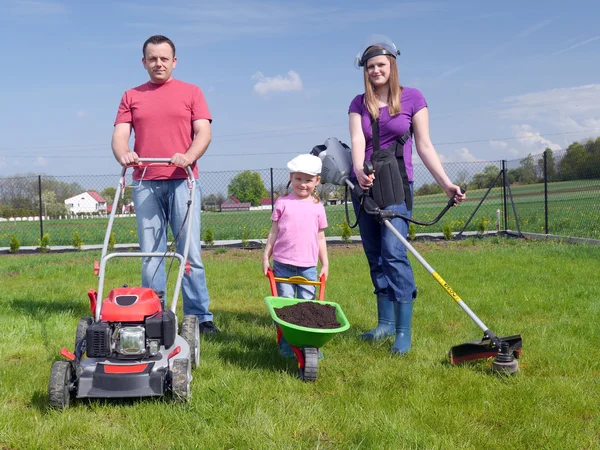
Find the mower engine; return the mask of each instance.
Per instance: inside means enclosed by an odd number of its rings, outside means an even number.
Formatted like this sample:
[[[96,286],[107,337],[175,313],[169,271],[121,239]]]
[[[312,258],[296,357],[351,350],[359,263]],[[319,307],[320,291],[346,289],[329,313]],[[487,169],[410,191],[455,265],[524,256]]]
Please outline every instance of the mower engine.
[[[113,289],[103,303],[101,313],[102,320],[89,325],[86,331],[86,353],[88,357],[97,358],[135,359],[141,356],[155,356],[159,351],[160,347],[170,348],[175,341],[177,333],[177,320],[175,314],[169,310],[163,310],[162,303],[155,291],[149,288],[131,288],[125,287]]]

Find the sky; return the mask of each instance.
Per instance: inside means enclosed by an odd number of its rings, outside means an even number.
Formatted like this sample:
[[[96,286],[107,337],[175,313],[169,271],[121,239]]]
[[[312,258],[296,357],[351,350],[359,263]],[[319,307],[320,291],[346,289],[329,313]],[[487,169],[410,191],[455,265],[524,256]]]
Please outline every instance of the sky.
[[[0,0],[0,26],[3,31],[0,122],[0,178],[30,173],[60,176],[117,174],[119,169],[109,146],[118,105],[124,92],[149,80],[142,64],[142,44],[150,35],[163,34],[173,40],[177,48],[176,78],[201,86],[213,117],[211,145],[199,163],[200,171],[212,172],[284,168],[289,160],[334,136],[349,144],[347,108],[355,95],[364,92],[362,74],[352,62],[370,34],[385,34],[402,51],[398,59],[401,84],[420,89],[428,102],[431,138],[443,162],[513,160],[540,153],[547,147],[557,151],[575,141],[600,136],[600,2],[539,0],[490,2],[464,0],[446,1],[311,1],[221,0],[215,3],[197,0],[100,0]]]

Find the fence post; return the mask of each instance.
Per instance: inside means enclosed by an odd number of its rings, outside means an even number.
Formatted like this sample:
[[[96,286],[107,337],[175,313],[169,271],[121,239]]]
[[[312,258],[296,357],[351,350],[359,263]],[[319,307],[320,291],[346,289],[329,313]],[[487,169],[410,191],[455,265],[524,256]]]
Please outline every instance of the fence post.
[[[270,181],[271,199],[271,207],[272,213],[274,210],[274,193],[273,172],[273,168],[270,168]]]
[[[544,198],[545,220],[545,234],[547,235],[549,234],[548,213],[548,203],[547,170],[547,154],[548,150],[545,150],[543,154],[543,159],[544,181]]]
[[[504,223],[504,231],[508,230],[508,216],[506,187],[507,179],[506,164],[506,160],[502,160],[502,171],[503,175],[502,179],[503,197],[503,201]]]
[[[44,232],[43,229],[43,209],[42,196],[42,192],[41,175],[38,175],[38,185],[39,205],[39,209],[40,231],[40,239],[43,239]]]

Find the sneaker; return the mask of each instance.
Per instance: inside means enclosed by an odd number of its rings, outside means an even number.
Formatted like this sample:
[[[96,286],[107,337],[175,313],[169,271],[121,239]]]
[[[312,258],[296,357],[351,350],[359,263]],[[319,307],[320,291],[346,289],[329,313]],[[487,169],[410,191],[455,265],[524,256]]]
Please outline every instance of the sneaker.
[[[204,321],[206,322],[201,322],[199,325],[199,330],[201,334],[209,335],[212,334],[216,334],[220,333],[220,330],[216,327],[212,321]]]

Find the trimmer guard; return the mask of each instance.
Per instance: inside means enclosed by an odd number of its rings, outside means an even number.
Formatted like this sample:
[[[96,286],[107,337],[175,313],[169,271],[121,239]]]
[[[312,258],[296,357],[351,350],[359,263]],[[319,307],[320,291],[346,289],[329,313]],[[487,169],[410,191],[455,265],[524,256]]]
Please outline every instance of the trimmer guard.
[[[485,336],[481,341],[472,341],[452,347],[449,352],[450,363],[454,365],[466,361],[485,358],[496,357],[500,349],[494,344],[490,338]],[[502,342],[507,342],[509,345],[509,350],[515,358],[519,358],[522,348],[522,339],[521,334],[497,338]]]

